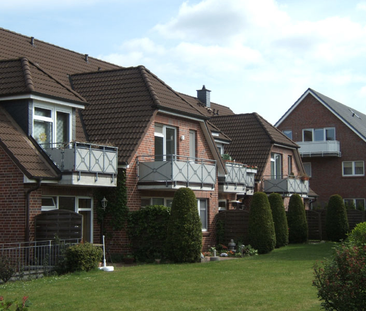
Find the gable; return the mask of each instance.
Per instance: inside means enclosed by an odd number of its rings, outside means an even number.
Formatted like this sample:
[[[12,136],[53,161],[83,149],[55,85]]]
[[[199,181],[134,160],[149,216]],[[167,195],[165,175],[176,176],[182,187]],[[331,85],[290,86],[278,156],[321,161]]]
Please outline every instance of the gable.
[[[296,109],[300,104],[304,103],[310,105],[303,111],[308,111],[311,115],[308,117],[302,116],[302,118],[298,117],[296,122],[306,123],[311,122],[315,123],[316,120],[321,119],[326,115],[331,114],[339,120],[347,127],[353,131],[359,138],[366,142],[366,115],[348,106],[342,104],[324,95],[309,88],[280,119],[276,122],[275,126],[285,130],[286,122],[285,122],[287,118],[293,114]],[[317,103],[322,105],[324,107],[323,114],[312,113],[313,109],[321,110],[317,107]],[[310,95],[314,100],[310,99]]]

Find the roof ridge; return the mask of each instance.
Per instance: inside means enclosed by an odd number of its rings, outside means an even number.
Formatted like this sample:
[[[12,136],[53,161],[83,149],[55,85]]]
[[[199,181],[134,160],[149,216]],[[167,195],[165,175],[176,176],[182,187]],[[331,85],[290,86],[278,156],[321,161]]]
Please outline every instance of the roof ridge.
[[[28,59],[25,57],[21,57],[23,58],[20,58],[21,65],[22,67],[25,80],[26,89],[30,92],[34,92],[35,90],[32,78],[32,76],[30,68]]]
[[[74,54],[81,56],[85,56],[86,54],[87,53],[82,53],[56,45],[42,40],[40,40],[34,37],[30,37],[13,31],[0,27],[0,31],[1,30],[5,31],[14,35],[16,35],[25,39],[28,38],[33,38],[37,41],[47,45],[50,46],[57,48],[61,50],[67,51]],[[92,57],[88,55],[88,58],[91,59],[99,61],[109,65],[113,65],[117,67],[124,68],[124,67],[105,61],[95,57]],[[31,45],[30,41],[29,42]]]
[[[71,88],[64,84],[56,78],[54,77],[41,67],[40,66],[40,65],[30,60],[27,61],[31,64],[46,75],[51,79],[53,80],[62,87],[66,89],[67,91],[71,93],[75,96],[79,98],[81,101],[86,102],[86,101],[80,94],[73,90]],[[30,67],[29,70],[30,72]],[[34,89],[33,90],[34,92]]]
[[[160,82],[163,85],[171,91],[182,100],[192,108],[197,111],[200,115],[205,116],[200,110],[196,107],[192,105],[179,94],[180,93],[176,91],[162,80],[157,76],[145,67],[141,65],[138,67],[143,67],[145,71],[146,72],[147,72]]]
[[[156,106],[161,105],[161,104],[158,97],[148,76],[147,73],[148,72],[151,74],[143,65],[139,65],[137,68],[139,69],[142,77],[154,102]]]
[[[294,142],[280,131],[280,130],[266,120],[260,115],[257,113],[255,112],[253,113],[262,125],[267,134],[271,139],[274,142],[276,142],[276,140],[273,136],[267,129],[268,124],[273,130],[274,130],[281,135],[282,135],[283,138],[287,138],[286,139],[291,145],[295,146],[298,145]]]

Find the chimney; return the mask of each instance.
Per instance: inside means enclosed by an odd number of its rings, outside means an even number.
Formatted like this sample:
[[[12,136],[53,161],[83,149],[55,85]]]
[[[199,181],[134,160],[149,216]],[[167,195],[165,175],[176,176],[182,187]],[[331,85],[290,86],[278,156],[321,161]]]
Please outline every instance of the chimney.
[[[210,108],[210,93],[211,91],[205,88],[205,86],[204,84],[202,90],[197,90],[197,98],[206,106],[204,107]]]
[[[36,38],[32,37],[31,38],[31,45],[34,46],[35,46],[34,39]]]
[[[89,61],[88,60],[88,54],[85,54],[85,60],[88,64]]]

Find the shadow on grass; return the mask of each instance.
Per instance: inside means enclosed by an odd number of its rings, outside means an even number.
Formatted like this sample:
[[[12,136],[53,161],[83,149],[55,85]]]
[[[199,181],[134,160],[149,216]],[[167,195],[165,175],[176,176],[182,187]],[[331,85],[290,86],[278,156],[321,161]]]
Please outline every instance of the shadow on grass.
[[[263,260],[279,260],[283,261],[287,260],[292,261],[297,261],[320,260],[324,258],[329,257],[332,253],[335,243],[329,242],[321,243],[294,244],[293,244],[277,249],[268,254],[259,256]]]

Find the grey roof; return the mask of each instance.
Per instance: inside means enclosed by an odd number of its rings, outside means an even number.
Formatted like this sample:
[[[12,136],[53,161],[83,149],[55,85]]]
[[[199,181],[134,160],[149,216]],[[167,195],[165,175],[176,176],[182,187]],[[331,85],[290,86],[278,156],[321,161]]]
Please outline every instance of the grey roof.
[[[304,93],[290,108],[275,124],[276,127],[280,125],[286,118],[300,103],[309,93],[328,109],[345,124],[352,130],[361,138],[366,142],[366,115],[359,111],[343,104],[332,99],[310,88],[308,88]]]

